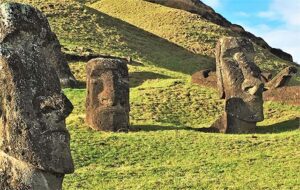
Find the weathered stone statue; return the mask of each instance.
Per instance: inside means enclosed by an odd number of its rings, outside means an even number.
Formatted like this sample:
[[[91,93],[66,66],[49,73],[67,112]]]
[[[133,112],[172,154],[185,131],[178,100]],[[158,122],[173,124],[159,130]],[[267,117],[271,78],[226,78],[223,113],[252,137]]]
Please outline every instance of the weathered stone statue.
[[[276,101],[288,104],[295,105],[300,105],[300,87],[298,86],[288,86],[288,84],[293,75],[297,73],[297,68],[293,66],[289,66],[284,69],[276,75],[273,79],[268,81],[265,85],[265,90],[267,90],[263,93],[263,97],[265,101]]]
[[[101,58],[96,58],[98,59],[93,59],[87,63],[87,88],[86,111],[86,121],[92,128],[96,130],[111,131],[127,131],[129,126],[129,113],[130,109],[129,100],[129,78],[127,64],[119,59]]]
[[[219,93],[221,98],[225,98],[226,102],[225,109],[225,113],[213,124],[212,128],[219,132],[228,133],[245,133],[253,131],[256,127],[256,122],[264,120],[263,111],[263,103],[262,94],[264,85],[261,80],[261,72],[254,62],[254,49],[252,44],[249,40],[242,38],[224,37],[219,40],[216,49],[216,57],[217,65],[216,70]]]
[[[65,174],[73,172],[74,168],[70,150],[70,136],[66,128],[65,119],[71,112],[73,108],[71,103],[62,92],[58,76],[51,62],[56,53],[52,49],[50,36],[55,36],[51,33],[46,21],[39,11],[29,6],[13,3],[8,4],[2,4],[0,8],[0,119],[0,190],[20,190],[33,189],[54,190],[61,189],[63,178]]]
[[[284,69],[279,73],[271,80],[267,83],[265,88],[268,89],[273,89],[282,87],[287,86],[287,85],[292,77],[293,75],[297,73],[297,68],[292,66],[289,66]]]
[[[19,35],[19,40],[29,43],[33,43],[33,48],[38,47],[41,54],[47,57],[47,63],[52,65],[56,71],[61,83],[62,87],[72,87],[76,86],[76,80],[73,75],[68,65],[64,56],[61,51],[61,46],[56,36],[52,31],[46,17],[42,13],[36,9],[27,5],[24,5],[16,3],[5,3],[1,5],[0,12],[0,41],[3,41],[7,38],[13,38]]]

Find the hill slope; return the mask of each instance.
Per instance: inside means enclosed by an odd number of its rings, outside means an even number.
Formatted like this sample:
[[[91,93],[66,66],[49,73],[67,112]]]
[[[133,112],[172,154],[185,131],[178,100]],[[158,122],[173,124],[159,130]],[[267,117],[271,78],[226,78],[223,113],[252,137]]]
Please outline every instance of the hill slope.
[[[46,0],[21,0],[18,2],[30,3],[39,8],[46,13],[53,29],[57,34],[67,53],[80,54],[86,54],[90,53],[120,56],[126,57],[130,56],[147,65],[159,67],[174,71],[178,71],[185,74],[191,74],[202,68],[214,68],[214,48],[217,40],[222,36],[235,36],[240,35],[227,27],[223,27],[208,21],[200,16],[183,10],[175,9],[155,4],[142,0],[104,0],[98,1],[92,0],[66,0],[62,1]],[[269,71],[275,74],[291,63],[283,60],[275,56],[267,50],[256,45],[257,54],[256,61],[262,70]]]
[[[64,189],[244,189],[299,189],[300,149],[298,145],[300,141],[299,126],[300,107],[268,102],[264,103],[265,120],[259,126],[258,134],[239,135],[206,134],[196,131],[200,127],[209,127],[222,112],[224,102],[217,97],[217,92],[213,89],[199,87],[190,84],[190,74],[200,69],[214,67],[214,44],[221,35],[237,35],[230,30],[210,22],[192,13],[155,4],[140,0],[20,0],[19,2],[29,3],[41,9],[47,16],[53,29],[57,33],[66,53],[79,55],[96,54],[112,55],[124,57],[131,56],[135,62],[129,66],[130,73],[131,133],[116,133],[94,132],[84,124],[85,112],[85,89],[64,89],[66,93],[76,108],[67,120],[67,126],[71,133],[71,146],[76,168],[75,174],[65,176]],[[257,55],[256,59],[262,69],[278,72],[282,68],[292,63],[280,59],[264,49],[256,46]],[[70,62],[72,70],[77,78],[83,83],[85,82],[85,62]]]
[[[188,12],[183,10],[175,9],[151,3],[146,1],[136,0],[117,0],[113,1],[107,0],[102,0],[89,5],[92,7],[111,16],[115,17],[152,33],[157,35],[191,51],[196,54],[214,57],[214,50],[217,40],[222,36],[240,36],[240,34],[234,31],[229,27],[223,27],[208,21],[199,15]],[[256,46],[257,54],[256,59],[257,63],[263,70],[276,72],[290,64],[290,63],[279,58],[270,53],[267,49],[264,49],[259,46]]]
[[[226,19],[221,15],[217,13],[210,7],[206,5],[199,0],[145,0],[147,1],[161,4],[167,6],[187,11],[199,15],[210,22],[214,23],[223,27],[228,28],[241,36],[251,39],[254,43],[278,56],[278,57],[288,61],[293,61],[293,59],[291,55],[285,52],[280,49],[273,48],[268,45],[262,38],[258,37],[257,37],[253,34],[249,32],[245,31],[243,27],[239,25],[233,24]]]

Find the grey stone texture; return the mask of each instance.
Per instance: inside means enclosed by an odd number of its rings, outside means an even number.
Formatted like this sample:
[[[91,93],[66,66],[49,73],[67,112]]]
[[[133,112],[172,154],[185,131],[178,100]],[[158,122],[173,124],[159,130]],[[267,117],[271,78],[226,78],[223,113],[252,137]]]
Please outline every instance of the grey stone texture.
[[[55,56],[61,56],[53,48],[53,43],[55,43],[55,35],[51,32],[47,21],[43,15],[37,10],[27,5],[15,3],[7,3],[0,6],[0,118],[0,189],[6,190],[27,189],[60,189],[64,175],[74,171],[74,167],[70,150],[70,136],[65,124],[65,119],[71,112],[73,108],[72,104],[62,92],[59,78],[56,71],[57,67],[52,62]]]

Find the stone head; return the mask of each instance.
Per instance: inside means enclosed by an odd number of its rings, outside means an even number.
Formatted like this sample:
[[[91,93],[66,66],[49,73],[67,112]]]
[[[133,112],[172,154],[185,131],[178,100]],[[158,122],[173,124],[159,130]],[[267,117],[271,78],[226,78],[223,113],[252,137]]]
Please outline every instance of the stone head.
[[[129,80],[127,64],[119,59],[96,58],[92,60],[87,63],[87,100],[86,104],[87,110],[87,122],[94,126],[99,126],[103,130],[116,130],[123,129],[123,130],[128,128],[128,114],[130,109],[129,102]]]
[[[216,49],[216,53],[218,86],[220,97],[226,99],[226,112],[230,115],[244,121],[252,122],[263,121],[263,105],[262,94],[264,85],[260,78],[261,78],[261,72],[258,66],[254,62],[254,48],[252,42],[244,38],[228,37],[224,37],[219,40]]]
[[[56,35],[52,32],[48,21],[46,17],[38,10],[28,5],[17,3],[4,3],[0,5],[0,41],[4,41],[13,37],[15,42],[22,41],[26,46],[26,43],[33,43],[32,49],[39,45],[39,51],[47,57],[47,62],[53,66],[60,80],[61,85],[64,87],[72,87],[76,86],[76,80],[73,75],[61,50],[61,46],[58,40]]]
[[[12,3],[1,5],[0,10],[0,84],[1,88],[0,93],[0,150],[17,159],[28,163],[41,170],[53,173],[63,174],[73,172],[74,168],[69,146],[70,142],[70,136],[66,128],[65,121],[66,117],[70,114],[73,108],[72,104],[62,92],[58,76],[54,68],[49,61],[48,54],[45,53],[44,44],[42,38],[47,35],[41,33],[48,32],[38,28],[37,25],[29,25],[36,20],[45,19],[38,11],[29,6]],[[33,14],[30,18],[26,16]],[[41,34],[37,35],[38,30]]]

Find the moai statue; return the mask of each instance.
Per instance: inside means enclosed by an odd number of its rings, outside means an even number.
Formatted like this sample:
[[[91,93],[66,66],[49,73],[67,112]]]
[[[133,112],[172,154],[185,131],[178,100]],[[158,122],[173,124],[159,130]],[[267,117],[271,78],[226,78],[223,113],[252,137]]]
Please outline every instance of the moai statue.
[[[92,128],[96,130],[111,131],[127,131],[129,127],[129,113],[130,109],[129,100],[129,79],[128,70],[127,66],[125,62],[119,59],[97,58],[89,61],[86,68],[87,72],[87,88],[86,111],[86,121],[88,125]]]
[[[213,124],[211,128],[223,133],[243,133],[252,132],[256,127],[256,123],[264,119],[263,110],[263,103],[262,94],[264,86],[261,80],[261,72],[254,62],[254,49],[252,44],[249,40],[242,38],[228,37],[224,37],[219,40],[216,49],[216,54],[217,68],[216,66],[217,81],[220,97],[226,99],[225,107],[225,111],[221,117]]]
[[[284,69],[279,73],[271,80],[267,83],[265,88],[268,89],[273,89],[282,87],[287,86],[287,85],[292,77],[293,75],[297,73],[297,68],[293,66],[289,66]]]
[[[42,13],[36,9],[27,5],[25,5],[14,3],[5,3],[1,5],[0,16],[0,42],[11,36],[13,36],[17,33],[24,35],[24,41],[29,40],[28,36],[33,36],[30,40],[34,40],[38,39],[39,41],[34,43],[40,46],[40,53],[48,58],[47,63],[52,65],[56,71],[61,83],[62,87],[75,87],[77,83],[75,79],[61,50],[61,46],[56,36],[52,31],[46,17]]]
[[[49,56],[54,55],[47,54],[46,51],[50,51],[45,40],[49,37],[45,19],[40,12],[30,6],[14,3],[0,5],[0,115],[0,189],[3,190],[57,190],[61,189],[63,178],[65,174],[74,172],[74,167],[70,150],[70,136],[66,128],[65,119],[71,112],[73,108],[71,103],[62,92],[59,79]]]

